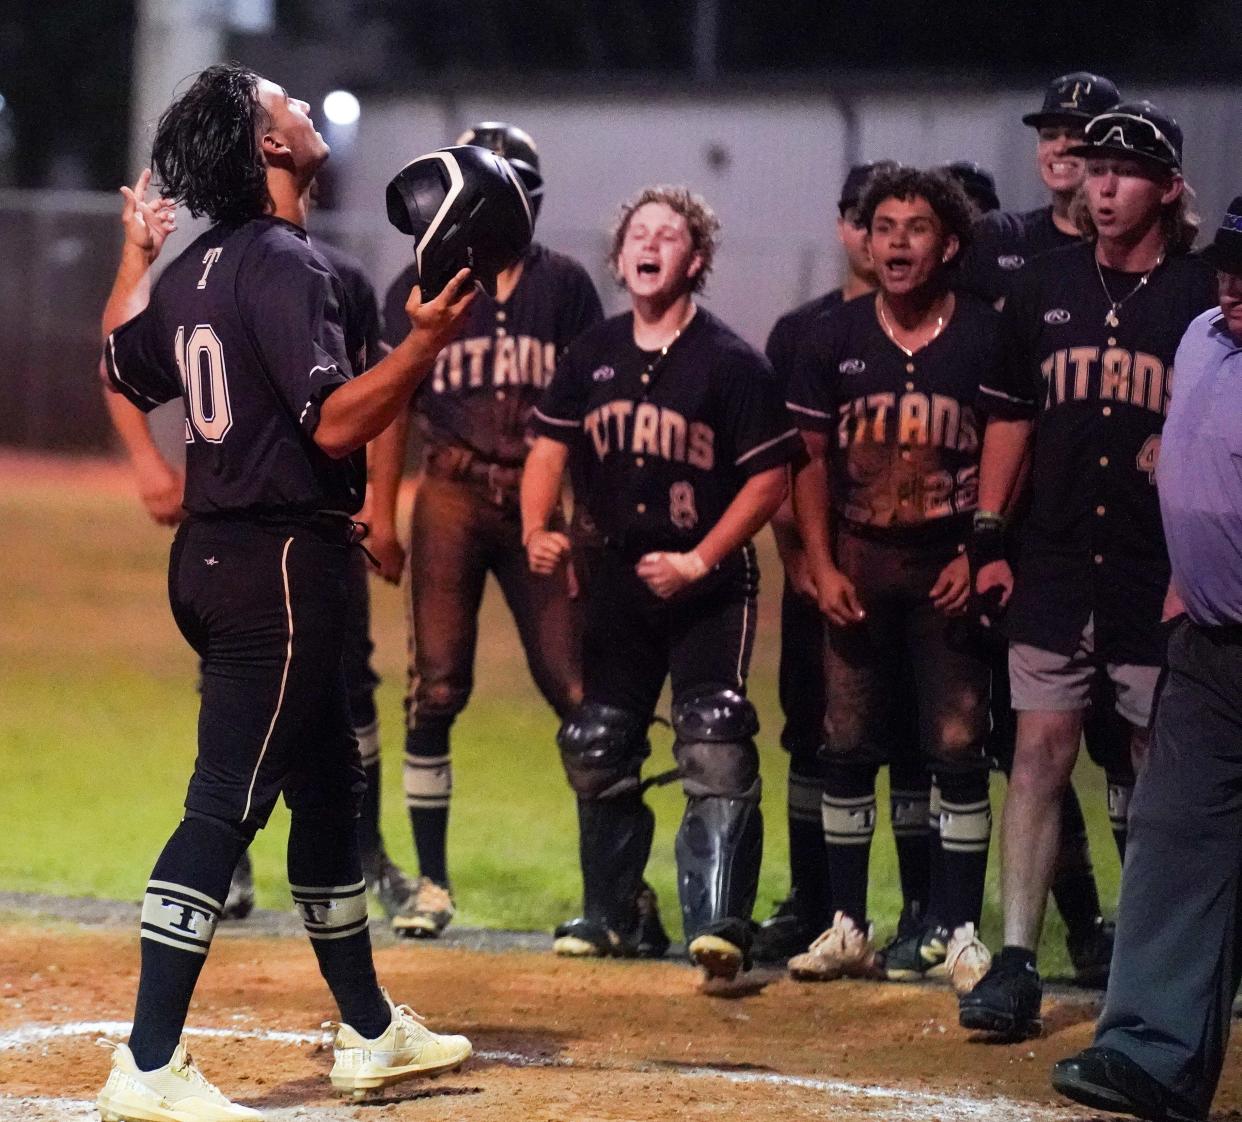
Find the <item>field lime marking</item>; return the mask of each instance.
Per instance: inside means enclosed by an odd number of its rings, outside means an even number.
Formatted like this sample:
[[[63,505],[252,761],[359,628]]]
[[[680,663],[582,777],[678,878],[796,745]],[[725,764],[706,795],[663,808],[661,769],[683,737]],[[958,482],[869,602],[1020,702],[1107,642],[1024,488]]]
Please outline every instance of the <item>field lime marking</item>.
[[[1001,1097],[985,1098],[909,1090],[901,1088],[764,1072],[736,1071],[707,1067],[680,1068],[647,1067],[674,1077],[693,1079],[715,1079],[740,1084],[756,1084],[889,1101],[904,1109],[901,1115],[890,1115],[890,1122],[919,1122],[939,1119],[943,1122],[967,1122],[974,1119],[987,1119],[991,1122],[1033,1122],[1040,1117],[1055,1118],[1060,1111],[1040,1111],[1035,1105]],[[102,1021],[43,1026],[26,1026],[0,1034],[0,1052],[17,1050],[61,1038],[88,1036],[120,1037],[132,1029],[130,1022]],[[205,1038],[246,1039],[293,1045],[325,1043],[326,1033],[186,1027],[186,1036]],[[72,1112],[80,1108],[94,1110],[93,1102],[29,1097],[18,1099],[0,1096],[0,1122],[30,1118],[29,1113],[8,1113],[6,1103],[20,1108],[25,1103],[64,1111],[50,1116],[72,1120],[89,1116]],[[475,1059],[517,1067],[539,1068],[576,1067],[573,1060],[533,1056],[510,1051],[476,1051]]]

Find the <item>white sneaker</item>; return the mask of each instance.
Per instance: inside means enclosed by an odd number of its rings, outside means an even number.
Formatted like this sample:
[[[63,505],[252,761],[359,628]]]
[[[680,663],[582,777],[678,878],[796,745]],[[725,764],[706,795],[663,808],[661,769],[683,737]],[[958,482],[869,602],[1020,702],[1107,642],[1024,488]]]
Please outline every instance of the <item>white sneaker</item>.
[[[151,1072],[140,1072],[127,1045],[103,1042],[113,1049],[111,1073],[96,1102],[103,1122],[262,1122],[263,1117],[258,1111],[232,1103],[205,1078],[194,1063],[182,1040],[168,1064]]]
[[[801,981],[829,981],[845,976],[864,978],[879,977],[880,973],[870,924],[865,931],[859,928],[851,918],[839,910],[835,914],[832,926],[814,940],[807,951],[789,959],[788,968],[792,977]]]
[[[937,973],[948,978],[953,988],[959,995],[971,992],[990,968],[992,960],[991,953],[978,937],[974,924],[969,922],[954,930],[948,944],[945,960]]]
[[[426,1028],[417,1014],[407,1006],[394,1004],[384,995],[392,1011],[392,1023],[378,1038],[367,1040],[348,1025],[329,1022],[323,1026],[337,1028],[334,1044],[335,1062],[330,1074],[332,1085],[340,1093],[362,1098],[367,1092],[417,1076],[432,1076],[460,1067],[472,1054],[472,1045],[466,1037],[459,1035],[439,1035]]]

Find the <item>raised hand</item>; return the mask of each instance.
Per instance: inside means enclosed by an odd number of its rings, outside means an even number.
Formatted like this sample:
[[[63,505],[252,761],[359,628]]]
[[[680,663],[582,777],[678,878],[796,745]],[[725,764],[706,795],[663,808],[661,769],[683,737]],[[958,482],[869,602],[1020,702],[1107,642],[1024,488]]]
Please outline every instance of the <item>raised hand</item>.
[[[121,220],[125,233],[126,243],[142,251],[153,262],[158,256],[168,235],[176,230],[176,203],[171,199],[160,197],[150,200],[146,198],[150,183],[152,171],[148,168],[143,170],[133,187],[121,186],[120,191],[124,198]]]

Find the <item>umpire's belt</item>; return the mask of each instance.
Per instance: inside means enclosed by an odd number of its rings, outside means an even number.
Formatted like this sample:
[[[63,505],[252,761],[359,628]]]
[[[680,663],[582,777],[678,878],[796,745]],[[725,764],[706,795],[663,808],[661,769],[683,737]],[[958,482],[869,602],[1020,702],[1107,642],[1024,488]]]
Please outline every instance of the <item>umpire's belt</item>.
[[[480,458],[471,450],[453,445],[438,445],[427,448],[424,463],[426,474],[431,477],[468,483],[486,491],[488,498],[497,505],[506,505],[517,501],[522,474],[521,465],[506,465]]]

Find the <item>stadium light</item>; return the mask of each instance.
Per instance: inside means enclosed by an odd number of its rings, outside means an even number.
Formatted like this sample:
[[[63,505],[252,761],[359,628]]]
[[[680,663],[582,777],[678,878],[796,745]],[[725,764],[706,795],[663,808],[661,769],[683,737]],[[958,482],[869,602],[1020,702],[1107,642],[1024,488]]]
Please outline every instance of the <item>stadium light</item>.
[[[340,126],[349,126],[355,124],[360,116],[360,102],[354,94],[345,90],[334,90],[325,96],[323,103],[323,109],[326,117],[332,124]]]

